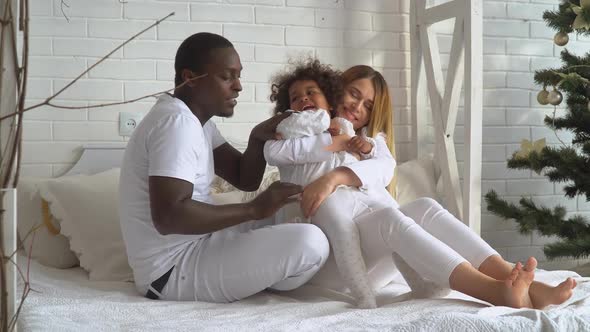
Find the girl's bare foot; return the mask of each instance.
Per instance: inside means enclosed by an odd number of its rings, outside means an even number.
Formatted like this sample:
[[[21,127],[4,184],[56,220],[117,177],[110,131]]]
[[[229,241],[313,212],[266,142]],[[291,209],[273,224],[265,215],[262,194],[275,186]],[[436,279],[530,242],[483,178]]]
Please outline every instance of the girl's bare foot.
[[[530,293],[531,300],[533,305],[535,309],[542,309],[548,305],[554,304],[555,305],[560,304],[564,302],[572,296],[573,290],[577,285],[576,281],[572,278],[568,278],[557,286],[553,287],[545,284],[540,284],[535,287],[535,291]]]
[[[521,308],[525,307],[530,308],[534,308],[529,294],[529,290],[534,278],[534,271],[537,265],[537,261],[531,256],[527,261],[526,265],[523,267],[521,263],[517,263],[508,279],[506,279],[504,283],[506,287],[503,295],[504,301],[506,306],[517,308]]]

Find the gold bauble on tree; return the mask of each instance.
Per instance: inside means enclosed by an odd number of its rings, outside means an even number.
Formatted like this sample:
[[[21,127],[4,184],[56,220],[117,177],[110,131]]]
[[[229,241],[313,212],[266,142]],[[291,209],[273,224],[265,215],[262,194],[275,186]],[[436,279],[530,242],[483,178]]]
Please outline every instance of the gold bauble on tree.
[[[537,101],[542,105],[546,105],[549,103],[548,98],[549,93],[544,86],[543,90],[538,93],[537,97]]]
[[[569,39],[569,35],[563,32],[559,32],[555,34],[554,39],[554,43],[559,46],[564,46],[568,43]]]
[[[563,99],[562,93],[555,88],[550,92],[549,93],[547,99],[550,104],[556,106],[560,104]]]

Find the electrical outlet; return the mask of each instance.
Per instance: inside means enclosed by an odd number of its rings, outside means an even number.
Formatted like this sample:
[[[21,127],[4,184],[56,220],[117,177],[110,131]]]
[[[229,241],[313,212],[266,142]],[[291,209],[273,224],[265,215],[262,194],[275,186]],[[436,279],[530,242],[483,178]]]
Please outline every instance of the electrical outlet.
[[[143,118],[145,114],[141,112],[119,112],[119,136],[130,136],[139,123]]]

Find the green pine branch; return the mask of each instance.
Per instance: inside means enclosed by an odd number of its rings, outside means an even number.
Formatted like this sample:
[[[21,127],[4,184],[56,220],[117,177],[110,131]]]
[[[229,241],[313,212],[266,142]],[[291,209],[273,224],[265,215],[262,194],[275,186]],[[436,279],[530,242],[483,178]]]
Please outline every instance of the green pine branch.
[[[565,196],[572,198],[583,194],[590,202],[590,51],[580,57],[565,49],[561,52],[561,67],[538,70],[534,76],[535,82],[551,92],[555,86],[563,95],[567,112],[545,117],[544,122],[547,127],[553,130],[567,130],[573,134],[571,143],[563,143],[568,146],[547,146],[540,150],[533,150],[525,157],[518,157],[516,152],[507,162],[508,168],[532,170],[547,177],[550,182],[562,183]],[[536,231],[545,236],[557,236],[560,240],[555,243],[545,246],[544,251],[548,258],[565,257],[577,258],[590,256],[590,223],[582,215],[576,215],[566,218],[566,211],[564,207],[558,206],[552,209],[538,205],[530,198],[522,197],[518,204],[512,204],[498,197],[497,193],[490,191],[485,196],[488,211],[505,219],[513,219],[518,224],[519,232],[527,234]],[[569,33],[574,32],[579,35],[590,35],[590,30],[582,29],[573,30],[572,25],[577,16],[571,6],[580,6],[580,0],[563,0],[557,10],[544,12],[543,18],[549,27],[558,32]],[[590,8],[582,8],[580,15],[590,23]]]
[[[590,237],[586,236],[585,237],[571,240],[558,241],[558,242],[546,245],[544,248],[544,252],[548,259],[554,259],[560,257],[572,257],[576,259],[581,258],[585,258],[590,256]]]
[[[539,174],[543,173],[551,182],[562,183],[569,183],[564,186],[564,192],[566,196],[572,198],[578,195],[582,194],[586,195],[587,200],[590,200],[590,175],[587,173],[590,168],[590,160],[585,156],[578,154],[578,151],[570,147],[553,147],[547,146],[540,151],[542,152],[533,151],[525,158],[519,157],[514,153],[507,163],[507,167],[511,169],[532,170]]]
[[[549,27],[556,31],[568,33],[574,32],[572,25],[577,15],[573,12],[571,8],[571,4],[579,6],[581,2],[578,0],[566,0],[559,5],[558,10],[552,11],[544,11],[543,18]],[[590,31],[583,29],[579,29],[574,31],[580,35],[589,35]],[[590,19],[590,14],[588,11],[584,11],[582,14],[587,20]]]
[[[520,206],[510,203],[500,198],[495,191],[492,190],[485,195],[488,211],[507,220],[512,219],[518,223],[520,232],[524,234],[529,234],[533,231],[537,231],[544,236],[550,236],[555,235],[567,242],[582,239],[590,239],[590,226],[587,219],[579,215],[576,215],[566,219],[566,212],[565,208],[561,206],[557,206],[552,210],[548,208],[537,206],[531,198],[522,197],[519,202]]]

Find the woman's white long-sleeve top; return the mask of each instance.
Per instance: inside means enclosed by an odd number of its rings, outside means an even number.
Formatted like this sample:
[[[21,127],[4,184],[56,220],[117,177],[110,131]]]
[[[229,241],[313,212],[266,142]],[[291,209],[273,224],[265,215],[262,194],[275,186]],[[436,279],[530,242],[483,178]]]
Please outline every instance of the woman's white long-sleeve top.
[[[292,139],[267,141],[264,147],[264,155],[268,164],[279,168],[281,181],[294,183],[304,186],[308,184],[337,167],[344,166],[352,170],[362,182],[360,189],[381,202],[389,202],[398,208],[398,205],[385,188],[392,180],[396,163],[387,146],[384,135],[380,134],[375,137],[375,155],[370,159],[352,162],[345,162],[337,154],[325,150],[333,142],[329,133],[323,133],[317,135]]]

